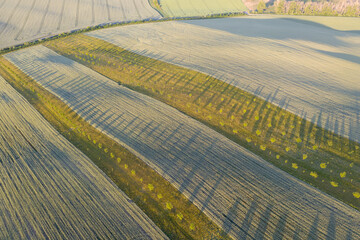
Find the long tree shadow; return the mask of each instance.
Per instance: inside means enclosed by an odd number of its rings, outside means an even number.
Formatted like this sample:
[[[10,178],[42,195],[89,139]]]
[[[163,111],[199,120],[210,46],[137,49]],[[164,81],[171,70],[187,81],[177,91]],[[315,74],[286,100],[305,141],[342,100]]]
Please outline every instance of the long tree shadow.
[[[331,212],[330,217],[329,224],[328,224],[326,240],[332,240],[336,239],[336,221],[335,216],[333,212]]]
[[[193,180],[197,173],[197,172],[199,169],[198,165],[196,164],[187,175],[185,179],[187,179],[180,185],[179,192],[188,191],[188,186],[192,180]],[[199,183],[191,193],[191,196],[190,201],[194,201],[194,200],[197,196],[197,194],[201,189],[204,186],[206,179],[202,179]],[[204,151],[204,152],[208,152],[215,146],[217,142],[215,141],[214,140]],[[198,136],[198,132],[197,134],[194,134],[193,138],[189,139],[187,146],[190,146],[195,140]],[[210,196],[209,194],[207,203],[203,203],[202,208],[203,210],[207,208],[209,202],[212,196],[211,194]],[[185,152],[183,151],[182,151],[180,152]]]
[[[317,125],[315,132],[315,141],[318,145],[319,144],[321,143],[323,138],[322,119],[322,111],[319,112],[321,113],[319,113],[316,125]]]
[[[349,230],[347,236],[346,235],[346,240],[353,240],[352,234],[351,230]]]
[[[308,234],[307,240],[311,240],[318,239],[318,231],[319,217],[317,214],[316,217],[313,222]]]
[[[206,195],[208,195],[204,201],[203,201],[201,209],[202,212],[207,208],[210,202],[213,198],[215,193],[216,193],[217,190],[219,185],[221,184],[222,180],[221,176],[218,176],[216,180],[215,179],[215,184],[212,186],[211,191]]]
[[[223,223],[222,226],[223,231],[228,234],[235,228],[237,229],[241,229],[241,227],[235,222],[237,217],[237,213],[238,207],[240,204],[241,199],[239,198],[237,198],[230,208],[229,208],[227,213],[222,215],[225,218]],[[250,209],[251,211],[251,206]]]
[[[284,232],[286,224],[287,218],[288,217],[287,214],[283,213],[280,216],[280,218],[276,226],[275,232],[274,232],[273,236],[273,240],[277,240],[285,238],[284,237]]]
[[[270,216],[273,206],[270,204],[268,204],[265,211],[263,213],[260,218],[260,221],[255,233],[255,239],[263,239],[265,238],[265,234],[267,227],[268,226],[271,215]]]
[[[241,226],[240,227],[240,231],[238,235],[239,238],[237,239],[246,239],[248,235],[248,233],[252,225],[251,224],[255,215],[258,205],[256,199],[254,199],[249,208],[249,209],[246,214]]]

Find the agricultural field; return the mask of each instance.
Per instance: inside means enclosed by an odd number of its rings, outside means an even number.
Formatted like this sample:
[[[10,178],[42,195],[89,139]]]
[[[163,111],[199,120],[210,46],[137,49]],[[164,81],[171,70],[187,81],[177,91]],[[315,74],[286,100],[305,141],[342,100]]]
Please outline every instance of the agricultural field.
[[[206,124],[280,168],[353,206],[359,209],[360,185],[359,170],[360,144],[319,127],[314,124],[272,104],[242,90],[207,75],[136,54],[125,50],[102,40],[82,35],[78,35],[47,43],[46,45],[59,53],[83,64],[118,83],[155,98]]]
[[[238,240],[247,236],[255,238],[280,238],[317,239],[348,238],[356,239],[360,237],[359,226],[360,212],[280,170],[217,132],[163,103],[122,86],[115,82],[70,59],[59,55],[43,46],[37,46],[6,54],[6,58],[43,87],[64,101],[82,117],[100,130],[125,146],[142,159],[175,186],[229,234]],[[101,57],[96,51],[82,55],[83,49],[73,46],[81,56],[73,57],[90,64],[103,65]],[[132,69],[137,63],[129,61],[128,71],[132,74]],[[108,51],[115,56],[120,55],[114,47]],[[106,65],[118,68],[115,61],[106,62]],[[302,167],[293,162],[292,168],[297,169]],[[150,77],[141,80],[152,81]],[[304,162],[308,155],[302,155]],[[139,74],[135,71],[132,75]],[[96,46],[101,50],[102,46]]]
[[[325,17],[313,16],[292,16],[291,15],[284,17],[288,20],[291,20],[296,21],[300,23],[313,25],[321,27],[327,27],[335,30],[352,32],[353,33],[360,33],[360,18],[356,17],[350,17],[342,18],[329,16]]]
[[[129,151],[80,117],[61,100],[46,90],[8,61],[0,56],[0,75],[4,76],[4,79],[29,101],[34,108],[63,136],[93,161],[132,201],[137,204],[149,218],[171,239],[209,239],[214,238],[224,240],[230,239],[228,235],[193,204],[160,175]]]
[[[86,35],[104,40],[133,52],[208,74],[230,84],[253,94],[339,135],[346,137],[358,142],[360,141],[360,87],[358,79],[360,72],[360,37],[358,33],[359,19],[349,18],[337,18],[337,24],[333,22],[323,26],[324,17],[315,17],[319,20],[313,21],[314,17],[298,17],[294,18],[264,15],[246,17],[168,22],[154,23],[107,29],[91,32]],[[338,30],[341,23],[345,26],[343,31]]]
[[[149,4],[148,0],[28,0],[0,0],[0,49],[29,41],[46,37],[64,32],[110,22],[123,22],[147,19],[157,19],[161,17]]]
[[[0,78],[0,184],[0,239],[63,239],[71,236],[72,239],[112,239],[168,239],[151,220],[122,192],[115,185],[112,181],[90,161],[87,157],[64,138],[18,93],[1,77]]]
[[[203,16],[215,14],[230,13],[239,13],[247,10],[247,9],[241,0],[158,0],[158,2],[162,11],[166,17],[180,17]]]

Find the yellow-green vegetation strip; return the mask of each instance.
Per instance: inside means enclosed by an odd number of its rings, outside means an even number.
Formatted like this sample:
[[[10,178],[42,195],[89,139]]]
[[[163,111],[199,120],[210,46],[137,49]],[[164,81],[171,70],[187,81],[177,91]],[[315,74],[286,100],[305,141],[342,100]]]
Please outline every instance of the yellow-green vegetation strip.
[[[229,239],[229,237],[202,212],[160,175],[138,158],[122,146],[99,131],[81,118],[64,103],[58,98],[40,86],[32,79],[0,55],[0,74],[20,93],[63,135],[72,143],[85,154],[108,176],[113,180],[115,184],[131,198],[162,230],[166,235],[172,239],[199,239],[215,237],[218,239]]]
[[[102,40],[83,35],[77,35],[45,43],[46,46],[63,55],[77,61],[127,87],[151,96],[172,106],[192,117],[204,123],[282,169],[354,207],[360,210],[360,144],[346,138],[339,136],[253,95],[217,79],[201,73],[133,53]]]

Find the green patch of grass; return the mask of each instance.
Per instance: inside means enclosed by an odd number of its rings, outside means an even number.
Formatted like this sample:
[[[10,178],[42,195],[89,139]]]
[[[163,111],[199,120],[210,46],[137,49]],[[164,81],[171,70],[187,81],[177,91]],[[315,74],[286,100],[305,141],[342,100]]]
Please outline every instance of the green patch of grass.
[[[171,106],[200,121],[267,160],[280,168],[358,209],[360,208],[360,199],[356,197],[360,190],[360,148],[359,144],[346,138],[339,136],[253,95],[217,79],[201,73],[136,54],[99,39],[94,38],[84,35],[77,35],[46,43],[45,45],[53,50],[82,64],[127,87],[155,98]]]
[[[47,91],[39,85],[32,79],[2,57],[0,55],[0,74],[40,112],[44,118],[48,121],[65,137],[92,160],[106,175],[110,177],[117,186],[124,192],[162,229],[165,234],[172,239],[201,239],[215,237],[218,239],[230,239],[227,235],[193,204],[167,181],[160,175],[133,154],[113,140],[102,133],[81,118],[64,103],[58,98]]]

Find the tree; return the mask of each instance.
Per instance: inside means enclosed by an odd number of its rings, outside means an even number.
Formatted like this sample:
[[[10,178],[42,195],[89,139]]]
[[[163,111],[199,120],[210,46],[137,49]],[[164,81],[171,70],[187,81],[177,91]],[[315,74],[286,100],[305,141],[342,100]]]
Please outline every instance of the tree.
[[[313,15],[313,8],[311,3],[306,3],[304,11],[305,16],[306,15]]]
[[[277,0],[275,4],[276,5],[275,10],[276,14],[284,14],[285,12],[285,1],[283,0]]]
[[[262,0],[261,0],[258,5],[257,8],[258,13],[262,14],[266,8],[266,5],[264,1]]]
[[[289,8],[287,13],[290,15],[294,15],[296,13],[297,5],[295,1],[292,1],[290,4]]]
[[[347,6],[343,15],[346,16],[350,17],[354,17],[358,16],[358,7],[355,5],[351,6]]]
[[[297,2],[296,5],[295,14],[298,15],[302,15],[303,13],[303,7],[304,3],[302,2]]]
[[[321,10],[320,15],[327,16],[337,15],[336,14],[334,10],[333,10],[331,5],[328,3],[324,3]]]

